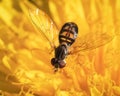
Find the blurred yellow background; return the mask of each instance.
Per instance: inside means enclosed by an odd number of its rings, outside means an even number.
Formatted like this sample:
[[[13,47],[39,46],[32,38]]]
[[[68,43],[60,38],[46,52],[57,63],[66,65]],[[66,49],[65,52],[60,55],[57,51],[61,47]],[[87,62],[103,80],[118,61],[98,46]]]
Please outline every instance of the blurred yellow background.
[[[0,96],[120,96],[120,35],[120,0],[68,0],[70,1],[64,0],[58,0],[60,1],[52,0],[0,0]],[[53,56],[53,54],[49,55],[48,50],[50,46],[48,44],[40,35],[36,30],[37,29],[33,26],[28,14],[28,8],[33,8],[31,7],[39,8],[45,12],[51,18],[52,18],[56,26],[60,29],[63,24],[68,21],[72,21],[77,23],[80,29],[79,35],[81,37],[87,33],[100,31],[101,32],[106,32],[110,35],[114,35],[114,39],[110,42],[105,45],[95,49],[94,50],[82,51],[73,55],[68,56],[66,60],[67,66],[56,73],[53,72],[53,68],[51,64],[50,65],[50,60]],[[78,40],[77,44],[83,41]],[[33,49],[37,50],[34,52],[31,50]],[[88,38],[91,39],[91,37]]]

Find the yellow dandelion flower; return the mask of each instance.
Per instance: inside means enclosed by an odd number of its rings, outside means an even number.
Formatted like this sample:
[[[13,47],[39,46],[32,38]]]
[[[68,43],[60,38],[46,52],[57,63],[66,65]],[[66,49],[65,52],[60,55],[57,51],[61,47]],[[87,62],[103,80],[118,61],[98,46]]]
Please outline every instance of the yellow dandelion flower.
[[[119,60],[120,54],[119,47],[120,21],[120,16],[119,12],[120,8],[120,4],[119,0],[112,1],[108,0],[83,0],[72,0],[68,1],[64,0],[59,1],[51,0],[23,0],[19,1],[13,0],[5,0],[0,2],[0,95],[3,96],[97,96],[120,96],[120,73],[119,69],[120,67]],[[60,54],[55,53],[56,48],[62,44],[67,47],[62,47],[67,54],[64,54],[65,58],[62,59],[61,63],[57,63],[58,65],[51,64],[51,59],[53,58],[58,59],[57,55],[64,53],[56,51]],[[65,26],[62,30],[65,29],[65,33],[61,33],[61,28],[66,22],[74,22],[78,27],[78,35],[75,28],[69,30],[69,26]],[[59,68],[61,65],[59,64],[64,64],[66,59],[66,66],[63,68]],[[68,54],[66,50],[71,51]],[[73,35],[70,34],[74,31]],[[72,42],[73,39],[76,42]],[[59,70],[57,71],[56,66]]]

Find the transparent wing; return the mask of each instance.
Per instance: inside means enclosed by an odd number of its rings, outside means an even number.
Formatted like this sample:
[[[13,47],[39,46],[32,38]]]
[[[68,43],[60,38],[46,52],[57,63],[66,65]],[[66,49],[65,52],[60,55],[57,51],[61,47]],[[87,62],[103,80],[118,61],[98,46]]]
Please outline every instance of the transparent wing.
[[[35,25],[39,32],[41,36],[41,38],[49,42],[49,43],[52,48],[55,47],[55,41],[57,40],[58,36],[58,32],[57,28],[53,22],[46,13],[41,10],[37,8],[29,8],[29,15],[34,25]]]
[[[94,33],[89,33],[81,37],[78,37],[74,45],[73,46],[73,50],[70,52],[74,54],[75,53],[81,51],[89,50],[94,49],[101,46],[106,44],[111,41],[114,37],[114,34],[105,32],[103,33],[97,32],[99,33],[92,32]]]

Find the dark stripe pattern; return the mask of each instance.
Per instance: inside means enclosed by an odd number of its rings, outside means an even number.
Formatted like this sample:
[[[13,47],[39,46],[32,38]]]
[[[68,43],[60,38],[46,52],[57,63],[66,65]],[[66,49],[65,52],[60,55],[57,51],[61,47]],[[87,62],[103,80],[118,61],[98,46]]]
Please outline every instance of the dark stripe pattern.
[[[65,23],[62,28],[59,34],[59,43],[62,44],[63,42],[67,44],[69,46],[71,46],[74,42],[77,36],[78,32],[78,28],[76,24],[72,22],[67,22],[69,23]],[[65,33],[65,34],[64,35],[64,33]],[[71,36],[72,36],[72,37],[71,38]]]

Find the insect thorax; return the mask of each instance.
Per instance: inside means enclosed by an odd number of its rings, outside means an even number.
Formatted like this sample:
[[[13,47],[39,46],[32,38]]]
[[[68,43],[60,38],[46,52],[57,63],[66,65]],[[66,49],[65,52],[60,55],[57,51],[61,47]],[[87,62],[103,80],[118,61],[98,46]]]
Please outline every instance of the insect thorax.
[[[59,60],[64,60],[68,52],[68,49],[66,44],[60,44],[55,50],[55,58],[57,58]]]

